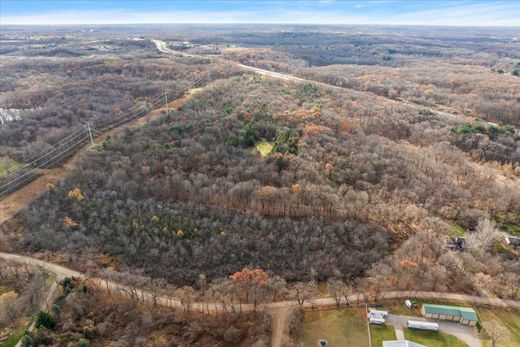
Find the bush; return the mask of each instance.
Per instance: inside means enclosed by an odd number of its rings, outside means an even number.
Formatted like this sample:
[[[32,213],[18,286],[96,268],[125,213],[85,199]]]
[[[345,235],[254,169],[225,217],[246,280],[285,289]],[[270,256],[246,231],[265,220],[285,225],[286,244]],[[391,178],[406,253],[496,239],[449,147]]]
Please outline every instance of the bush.
[[[56,323],[54,319],[51,314],[45,311],[39,311],[36,321],[36,328],[40,329],[41,327],[52,330],[56,328]]]
[[[26,331],[20,341],[21,341],[21,346],[24,347],[31,347],[35,346],[35,343],[32,334],[28,331]]]
[[[419,111],[419,115],[426,117],[430,117],[434,115],[434,112],[430,111],[432,110],[426,109],[422,109]]]
[[[291,129],[287,129],[281,134],[277,138],[274,145],[273,150],[280,153],[285,154],[287,153],[296,154],[298,153],[298,147],[297,143],[300,137]]]
[[[90,340],[82,338],[78,342],[78,347],[89,347],[91,346],[90,341]]]

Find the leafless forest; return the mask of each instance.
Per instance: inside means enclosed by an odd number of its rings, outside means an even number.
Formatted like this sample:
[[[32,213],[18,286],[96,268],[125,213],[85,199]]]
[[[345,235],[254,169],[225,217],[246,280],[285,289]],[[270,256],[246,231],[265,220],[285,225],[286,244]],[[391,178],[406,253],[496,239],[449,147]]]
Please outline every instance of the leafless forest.
[[[326,282],[375,294],[389,290],[430,290],[518,298],[520,294],[520,250],[506,238],[520,236],[520,31],[512,29],[473,29],[298,26],[206,27],[147,26],[139,27],[114,27],[66,31],[59,27],[39,30],[37,39],[29,29],[11,28],[2,32],[0,71],[0,108],[22,110],[18,117],[0,125],[0,161],[20,164],[56,143],[78,125],[107,120],[163,92],[167,88],[175,88],[211,69],[211,76],[182,106],[141,127],[123,130],[118,136],[108,137],[78,162],[75,168],[0,228],[0,250],[35,255],[86,271],[136,273],[146,281],[161,281],[170,286],[193,286],[194,290],[234,284],[229,277],[245,268],[265,271],[265,289],[237,288],[228,299],[244,302],[276,300],[277,292],[299,296],[304,285],[309,296],[317,284]],[[239,63],[306,79],[279,79],[242,69]],[[193,56],[159,53],[151,39],[162,39],[171,48]],[[75,295],[67,299],[91,307],[101,292],[85,297]],[[223,334],[211,337],[232,346],[228,338],[251,342],[247,332],[232,338]],[[137,305],[124,309],[116,301],[106,311],[142,310]],[[264,319],[254,316],[233,324],[244,332],[249,320]],[[464,244],[453,248],[453,237],[465,237]],[[268,143],[269,152],[261,153],[256,147]],[[149,318],[149,334],[158,327]],[[187,329],[178,317],[179,329]],[[267,331],[250,332],[260,336]]]

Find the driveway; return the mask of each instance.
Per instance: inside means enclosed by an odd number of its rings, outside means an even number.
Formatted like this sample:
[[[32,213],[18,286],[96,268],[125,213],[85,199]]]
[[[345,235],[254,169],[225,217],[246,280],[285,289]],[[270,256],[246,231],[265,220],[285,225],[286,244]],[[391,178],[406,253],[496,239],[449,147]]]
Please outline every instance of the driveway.
[[[392,326],[398,331],[402,331],[407,325],[407,320],[422,321],[438,323],[440,331],[455,336],[466,343],[470,347],[482,347],[481,341],[479,339],[477,334],[476,329],[453,322],[430,320],[420,317],[400,315],[389,314],[386,323]]]

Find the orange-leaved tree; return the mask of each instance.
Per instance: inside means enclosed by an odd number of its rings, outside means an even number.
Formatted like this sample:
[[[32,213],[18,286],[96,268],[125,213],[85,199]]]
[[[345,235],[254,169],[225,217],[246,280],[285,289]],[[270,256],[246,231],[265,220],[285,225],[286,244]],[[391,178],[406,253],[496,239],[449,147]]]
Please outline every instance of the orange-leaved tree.
[[[258,300],[262,293],[266,290],[268,282],[268,274],[264,271],[258,268],[256,269],[251,269],[246,267],[240,271],[235,273],[229,277],[233,284],[236,289],[238,296],[241,297],[241,294],[245,295],[245,300],[247,303],[251,299],[253,306],[253,310],[256,310]]]

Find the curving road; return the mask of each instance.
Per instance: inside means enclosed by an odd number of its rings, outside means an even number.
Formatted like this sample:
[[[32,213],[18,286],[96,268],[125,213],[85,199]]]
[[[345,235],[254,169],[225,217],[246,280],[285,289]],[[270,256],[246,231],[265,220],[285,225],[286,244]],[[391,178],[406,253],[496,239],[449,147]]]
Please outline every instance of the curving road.
[[[471,303],[475,305],[484,305],[502,308],[509,308],[520,310],[520,301],[491,298],[452,293],[396,291],[382,293],[381,299],[401,299],[413,297],[424,300],[442,300],[463,303]],[[258,306],[256,310],[264,310],[273,317],[272,339],[272,346],[277,347],[285,345],[283,339],[286,334],[290,310],[298,305],[297,300],[283,301],[266,303]],[[12,261],[24,264],[38,266],[54,274],[60,279],[67,277],[74,277],[82,279],[87,279],[85,274],[63,266],[22,255],[0,252],[0,258],[8,261]],[[129,292],[133,290],[130,286],[100,278],[87,278],[91,281],[100,287],[111,292]],[[224,307],[221,303],[209,303],[197,302],[192,304],[192,309],[200,311],[208,311],[212,314],[231,310],[231,306]],[[333,297],[311,298],[304,303],[303,308],[318,308],[335,307],[336,303]],[[163,295],[156,298],[156,303],[163,306],[181,310],[183,306],[179,298]],[[134,292],[139,298],[152,302],[155,296],[149,291],[138,289]],[[366,301],[363,293],[355,293],[350,296],[349,301],[358,303]],[[245,312],[253,311],[253,304],[243,304],[240,309]]]
[[[345,87],[337,86],[335,85],[295,76],[290,74],[272,71],[247,65],[242,64],[232,60],[225,59],[219,56],[212,55],[211,58],[223,60],[243,69],[282,80],[307,83],[312,83],[320,86],[337,90],[347,90],[350,92],[358,94],[364,94],[368,93],[379,99],[384,100],[390,103],[400,105],[404,105],[415,108],[419,111],[425,108],[424,106],[404,101],[396,100],[374,94],[369,92],[365,92]],[[153,39],[151,40],[156,46],[157,50],[163,53],[181,56],[191,57],[208,58],[208,56],[204,56],[173,50],[167,47],[167,43],[161,40]],[[445,118],[452,119],[463,122],[470,122],[474,121],[474,118],[459,114],[455,114],[441,111],[435,110],[436,114]]]

